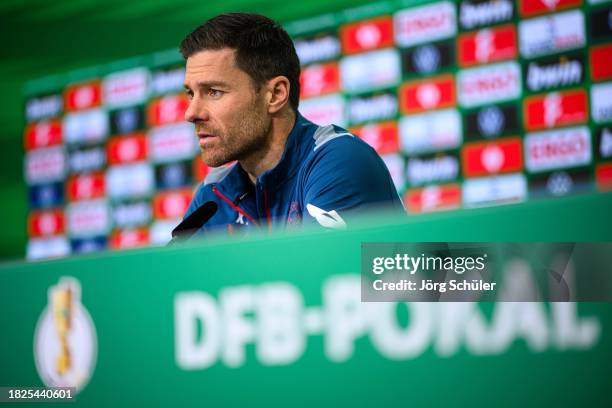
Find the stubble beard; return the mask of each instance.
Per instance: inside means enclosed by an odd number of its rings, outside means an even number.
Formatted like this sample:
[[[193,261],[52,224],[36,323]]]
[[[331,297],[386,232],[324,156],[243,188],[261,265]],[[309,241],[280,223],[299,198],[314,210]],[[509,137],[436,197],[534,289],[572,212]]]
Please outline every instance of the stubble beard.
[[[207,166],[212,167],[218,167],[234,161],[256,160],[258,156],[263,156],[268,148],[271,122],[264,114],[260,114],[257,108],[256,100],[249,108],[246,112],[251,112],[251,114],[242,115],[237,122],[227,127],[227,131],[213,133],[219,136],[220,146],[216,146],[215,149],[209,149],[203,148],[201,152],[202,159]]]

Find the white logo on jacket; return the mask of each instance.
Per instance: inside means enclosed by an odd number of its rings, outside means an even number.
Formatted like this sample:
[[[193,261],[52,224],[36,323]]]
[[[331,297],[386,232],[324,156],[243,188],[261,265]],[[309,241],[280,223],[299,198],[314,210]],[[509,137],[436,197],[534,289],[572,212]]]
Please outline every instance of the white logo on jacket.
[[[238,213],[238,216],[235,222],[235,223],[244,225],[248,225],[248,222],[244,219],[244,215],[242,213]]]
[[[318,223],[324,227],[328,228],[337,229],[344,229],[347,227],[345,222],[335,210],[329,212],[315,206],[311,204],[307,204],[306,208],[309,214],[316,219]]]

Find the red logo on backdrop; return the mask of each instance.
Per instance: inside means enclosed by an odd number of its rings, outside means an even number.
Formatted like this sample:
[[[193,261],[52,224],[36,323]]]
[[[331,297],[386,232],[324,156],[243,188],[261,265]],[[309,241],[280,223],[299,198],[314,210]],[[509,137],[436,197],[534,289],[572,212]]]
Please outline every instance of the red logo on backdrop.
[[[102,96],[101,86],[99,81],[90,81],[92,82],[83,83],[69,87],[65,92],[64,96],[65,102],[66,111],[73,111],[91,108],[101,105],[101,94]]]
[[[341,28],[340,34],[343,50],[345,54],[349,54],[387,47],[393,45],[393,24],[391,16],[385,16],[378,18],[359,22],[346,25]]]
[[[458,59],[459,65],[463,67],[477,64],[481,64],[509,59],[516,58],[517,54],[517,50],[516,31],[514,25],[509,24],[501,27],[483,29],[476,32],[463,34],[458,39]]]
[[[146,136],[143,134],[138,133],[138,134],[112,138],[109,142],[107,148],[108,160],[110,164],[118,164],[127,163],[144,160],[148,157],[148,146]]]
[[[599,191],[612,191],[612,163],[607,163],[605,164],[601,164],[597,166],[595,171],[596,175],[596,181]]]
[[[589,53],[590,59],[591,75],[592,79],[597,81],[606,80],[612,78],[612,44],[607,44],[591,48]]]
[[[420,80],[404,83],[399,90],[400,102],[400,108],[403,113],[416,113],[428,110],[443,108],[456,105],[455,86],[453,75],[444,75],[424,80]]]
[[[200,182],[204,180],[209,172],[211,168],[206,165],[202,160],[200,155],[198,155],[194,158],[193,163],[193,173],[196,181]]]
[[[187,209],[191,200],[193,194],[191,188],[162,192],[156,195],[153,201],[154,218],[158,219],[169,219],[182,217]]]
[[[407,191],[404,198],[408,211],[412,213],[418,213],[459,208],[461,201],[461,189],[459,184],[453,183],[454,184],[437,185],[416,189],[412,189]]]
[[[393,121],[380,123],[364,125],[359,127],[351,128],[350,131],[358,136],[365,141],[376,150],[378,154],[385,154],[399,152],[399,140],[397,123]]]
[[[152,101],[149,105],[147,114],[148,116],[148,122],[150,126],[159,126],[172,123],[180,122],[185,120],[185,113],[189,105],[189,100],[185,94],[178,94],[177,95],[165,96]]]
[[[526,17],[544,13],[548,13],[580,5],[582,4],[582,0],[519,0],[519,11],[522,17]]]
[[[338,91],[340,87],[339,74],[339,70],[337,62],[331,62],[331,63],[312,65],[303,69],[300,78],[300,96],[304,98],[321,95]]]
[[[573,124],[585,123],[588,118],[588,108],[587,95],[585,91],[580,89],[562,92],[556,92],[528,97],[524,101],[524,112],[525,128],[528,130],[535,130]]]
[[[97,198],[105,195],[106,186],[104,172],[97,172],[88,174],[71,176],[67,181],[66,189],[69,201],[74,201]]]
[[[54,210],[49,210],[30,213],[28,219],[28,233],[30,237],[38,237],[59,235],[64,233],[65,224],[64,223],[64,215],[61,209],[56,209]]]
[[[116,249],[121,249],[139,247],[143,246],[148,245],[150,241],[150,236],[148,228],[137,228],[139,229],[119,230],[115,231],[111,236],[109,244],[111,248]]]
[[[495,141],[490,141],[469,143],[465,145],[462,151],[462,161],[463,173],[465,177],[475,177],[501,173],[521,171],[523,167],[522,146],[520,138],[512,138],[508,139],[502,139]]]
[[[25,149],[28,150],[62,144],[62,129],[61,122],[57,120],[48,121],[27,125],[25,132]]]

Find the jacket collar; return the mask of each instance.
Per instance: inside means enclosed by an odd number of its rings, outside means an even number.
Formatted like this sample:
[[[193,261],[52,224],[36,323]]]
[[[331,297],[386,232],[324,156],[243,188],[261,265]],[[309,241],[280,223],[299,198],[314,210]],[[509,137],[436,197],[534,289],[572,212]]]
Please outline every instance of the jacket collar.
[[[293,127],[288,136],[283,153],[279,162],[275,167],[262,173],[257,179],[257,183],[269,189],[275,189],[281,186],[285,180],[291,179],[299,170],[311,147],[309,143],[303,143],[308,129],[315,126],[298,112]],[[236,163],[228,174],[222,181],[219,187],[228,197],[234,201],[243,194],[253,188],[248,176],[239,163]]]

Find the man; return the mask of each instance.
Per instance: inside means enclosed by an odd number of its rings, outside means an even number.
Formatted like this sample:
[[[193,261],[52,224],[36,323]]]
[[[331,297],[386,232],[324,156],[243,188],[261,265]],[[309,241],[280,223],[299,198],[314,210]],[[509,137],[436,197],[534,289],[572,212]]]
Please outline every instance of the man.
[[[239,228],[262,228],[283,227],[316,221],[325,227],[340,228],[347,226],[342,215],[353,210],[382,205],[403,212],[403,207],[384,163],[372,148],[358,138],[335,126],[320,127],[304,119],[298,112],[300,65],[294,46],[287,33],[274,21],[257,14],[234,13],[220,15],[204,23],[181,41],[180,50],[186,60],[185,87],[190,103],[185,115],[187,121],[194,123],[203,160],[208,166],[221,168],[212,171],[197,191],[186,213],[186,217],[210,200],[217,204],[216,213],[198,232],[222,228],[232,232]]]

